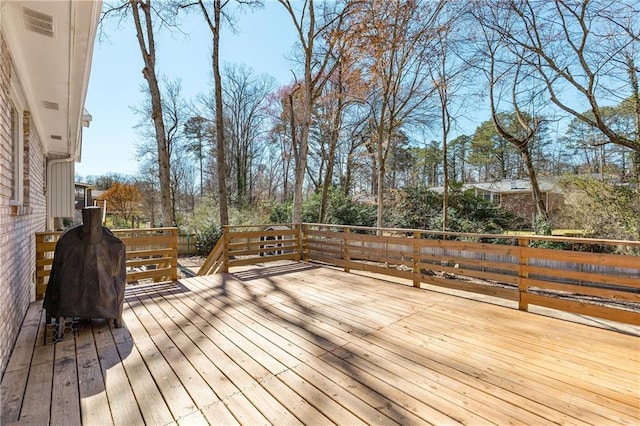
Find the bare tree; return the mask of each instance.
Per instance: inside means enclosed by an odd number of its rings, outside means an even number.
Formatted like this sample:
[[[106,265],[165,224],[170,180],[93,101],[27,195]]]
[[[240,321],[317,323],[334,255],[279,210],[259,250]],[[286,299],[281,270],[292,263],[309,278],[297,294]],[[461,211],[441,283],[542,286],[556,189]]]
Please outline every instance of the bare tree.
[[[337,63],[331,60],[337,38],[328,35],[328,29],[335,31],[341,29],[346,11],[339,3],[323,3],[320,19],[316,21],[316,8],[313,0],[305,0],[300,11],[296,9],[295,3],[290,0],[278,0],[284,7],[289,14],[296,30],[302,51],[303,73],[303,79],[294,90],[303,89],[303,107],[299,118],[300,126],[300,134],[293,146],[295,161],[295,176],[292,219],[293,223],[301,223],[301,218],[304,180],[307,170],[308,142],[310,129],[312,124],[312,112],[314,103]],[[292,121],[296,119],[292,112],[291,117]]]
[[[185,132],[185,126],[188,115],[188,107],[182,96],[181,80],[170,81],[163,78],[164,86],[162,93],[162,108],[165,133],[164,138],[169,166],[169,173],[170,181],[169,192],[170,208],[175,219],[178,206],[178,200],[181,196],[180,191],[183,184],[177,180],[177,176],[185,176],[185,169],[192,169],[189,159],[183,153],[187,140],[187,136]],[[150,159],[151,163],[143,167],[148,170],[154,170],[153,174],[158,175],[157,167],[152,167],[157,164],[157,153],[148,142],[153,140],[155,127],[150,119],[152,106],[148,96],[145,103],[142,107],[135,110],[141,118],[141,122],[136,127],[142,137],[142,141],[136,145],[138,157]]]
[[[442,229],[447,231],[448,223],[449,179],[448,149],[449,137],[453,123],[460,108],[455,105],[462,87],[463,77],[467,77],[471,68],[470,63],[470,58],[464,57],[465,53],[460,47],[468,42],[468,32],[464,30],[468,21],[463,20],[466,3],[451,2],[445,5],[443,12],[439,14],[437,22],[440,29],[434,36],[434,53],[438,63],[429,70],[436,89],[440,105],[439,112],[442,136],[443,189]]]
[[[252,161],[255,156],[256,144],[266,131],[265,125],[267,117],[266,107],[267,97],[275,85],[273,78],[265,75],[256,76],[251,68],[236,65],[225,67],[225,86],[223,92],[223,98],[226,134],[230,151],[230,167],[235,179],[236,198],[239,206],[246,207],[251,203],[250,181]]]
[[[291,195],[291,184],[292,178],[294,142],[299,126],[296,126],[295,121],[290,118],[293,108],[292,103],[294,96],[298,91],[293,89],[300,86],[283,86],[268,96],[267,111],[272,122],[272,126],[269,132],[270,143],[266,145],[268,149],[265,156],[276,163],[267,166],[270,175],[275,176],[276,180],[272,181],[269,192],[282,201],[290,199]]]
[[[606,142],[626,147],[635,153],[636,171],[640,170],[640,95],[637,82],[639,73],[638,62],[640,34],[640,8],[636,0],[602,1],[598,0],[577,2],[568,0],[542,1],[523,0],[497,3],[487,0],[486,9],[494,9],[493,19],[483,21],[482,24],[502,37],[514,53],[518,53],[523,63],[534,69],[546,88],[550,101],[563,111],[597,129],[607,137]],[[621,133],[615,129],[603,114],[603,106],[608,103],[618,104],[628,97],[633,98],[636,129],[632,134]]]
[[[440,29],[434,24],[443,7],[444,1],[420,3],[414,2],[373,0],[368,2],[356,3],[349,27],[352,36],[358,40],[359,63],[363,70],[363,78],[368,88],[365,102],[369,108],[368,116],[373,130],[370,136],[371,151],[375,156],[377,172],[377,195],[378,199],[377,226],[383,227],[384,189],[387,157],[399,128],[424,119],[424,108],[435,92],[428,69],[432,66],[431,56],[432,47],[430,42]]]
[[[205,19],[212,34],[212,67],[214,79],[215,106],[216,122],[216,146],[218,193],[220,226],[224,226],[229,224],[228,208],[228,199],[226,183],[226,173],[224,130],[222,90],[222,82],[219,63],[220,59],[219,49],[220,43],[220,27],[223,8],[229,1],[214,0],[212,6],[212,17],[202,0],[198,3]]]
[[[542,125],[543,121],[539,115],[535,113],[536,102],[541,103],[541,97],[544,90],[536,85],[536,79],[531,66],[522,58],[526,56],[522,48],[513,45],[500,33],[493,30],[486,30],[492,27],[484,22],[499,22],[502,18],[500,13],[485,7],[475,11],[475,15],[479,23],[483,41],[479,46],[479,50],[483,52],[485,57],[483,71],[487,78],[488,83],[491,120],[498,135],[517,149],[526,168],[532,191],[532,195],[538,216],[548,220],[548,216],[537,178],[537,173],[532,160],[531,148]],[[498,102],[508,102],[509,109],[513,111],[511,123],[506,123],[504,119],[507,115],[499,111]],[[504,96],[499,88],[505,88],[509,90],[509,96]],[[521,105],[526,105],[531,111],[527,114],[522,111]]]
[[[321,207],[319,219],[322,224],[327,220],[329,187],[333,184],[339,145],[345,124],[345,118],[349,109],[362,98],[361,93],[364,89],[361,79],[361,73],[356,64],[352,42],[346,31],[337,31],[331,31],[331,35],[335,40],[335,47],[332,54],[332,60],[335,64],[323,91],[321,98],[325,107],[325,124],[327,128],[326,147],[322,150],[325,155],[326,165],[324,176],[321,177]],[[345,18],[349,16],[345,14]]]
[[[211,125],[208,119],[199,115],[194,115],[188,119],[184,125],[184,130],[187,135],[192,141],[184,148],[197,159],[199,165],[198,169],[199,175],[199,192],[201,197],[204,196],[204,161],[207,150],[207,134],[209,133]]]
[[[537,174],[532,158],[531,152],[531,146],[534,142],[542,124],[541,117],[528,115],[523,113],[518,105],[517,90],[518,85],[522,83],[519,77],[521,64],[517,63],[514,67],[515,71],[512,82],[512,92],[511,105],[514,111],[515,122],[519,131],[510,131],[508,127],[500,119],[501,116],[497,109],[495,95],[495,87],[498,82],[495,73],[492,59],[489,76],[489,93],[491,116],[497,133],[511,144],[517,148],[525,165],[530,182],[537,215],[545,220],[548,220],[548,215],[544,200],[538,183]],[[492,50],[492,57],[496,53]]]
[[[164,226],[173,226],[175,221],[171,207],[170,190],[170,179],[168,147],[165,138],[165,128],[160,87],[157,77],[156,64],[156,53],[154,27],[156,17],[160,23],[167,23],[166,19],[161,14],[161,10],[155,8],[150,0],[129,0],[116,6],[107,7],[103,15],[103,19],[113,14],[125,14],[130,12],[133,18],[138,42],[144,65],[142,72],[147,83],[151,101],[151,116],[154,126],[157,151],[158,170],[160,182],[160,197],[163,222]]]
[[[210,5],[210,9],[204,0],[198,0],[198,1],[181,5],[180,7],[188,7],[195,6],[199,8],[212,34],[212,69],[214,80],[214,86],[216,134],[216,156],[219,206],[220,210],[219,213],[220,225],[224,226],[229,224],[228,204],[228,199],[226,178],[227,174],[225,156],[225,134],[224,123],[222,79],[220,69],[220,46],[221,26],[224,19],[232,26],[233,22],[229,15],[225,13],[225,8],[229,8],[230,0],[213,0]],[[261,6],[262,2],[258,0],[238,0],[237,3],[241,5],[253,7]]]

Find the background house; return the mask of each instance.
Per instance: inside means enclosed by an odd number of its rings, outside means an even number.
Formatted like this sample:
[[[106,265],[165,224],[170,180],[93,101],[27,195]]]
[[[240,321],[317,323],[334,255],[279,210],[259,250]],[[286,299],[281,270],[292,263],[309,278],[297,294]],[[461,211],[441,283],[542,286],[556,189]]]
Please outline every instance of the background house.
[[[473,190],[476,196],[481,197],[512,212],[516,215],[526,220],[531,221],[535,215],[536,208],[533,198],[530,179],[512,179],[493,182],[481,183],[471,183],[463,188]],[[538,177],[538,183],[545,205],[548,214],[553,214],[562,205],[563,197],[562,192],[556,184],[554,179],[549,177]]]
[[[102,3],[98,1],[34,1],[0,0],[0,292],[3,296],[0,305],[0,376],[4,374],[9,354],[14,344],[29,304],[35,297],[35,232],[52,229],[55,217],[73,217],[75,209],[74,163],[81,159],[82,127],[87,127],[91,118],[84,109],[94,42]]]

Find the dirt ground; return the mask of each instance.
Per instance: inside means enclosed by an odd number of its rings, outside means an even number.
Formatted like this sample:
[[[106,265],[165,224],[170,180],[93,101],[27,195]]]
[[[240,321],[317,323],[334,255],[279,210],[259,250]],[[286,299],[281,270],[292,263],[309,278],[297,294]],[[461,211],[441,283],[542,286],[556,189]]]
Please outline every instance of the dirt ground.
[[[179,277],[184,278],[189,276],[185,269],[189,271],[194,274],[196,274],[201,266],[204,262],[206,258],[203,256],[181,256],[178,258],[179,272]]]

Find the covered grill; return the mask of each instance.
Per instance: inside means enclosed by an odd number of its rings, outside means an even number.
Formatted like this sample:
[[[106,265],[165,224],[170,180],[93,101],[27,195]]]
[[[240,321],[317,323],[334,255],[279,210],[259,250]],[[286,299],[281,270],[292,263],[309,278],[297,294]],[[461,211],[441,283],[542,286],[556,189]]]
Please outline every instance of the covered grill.
[[[55,317],[57,325],[56,338],[60,340],[61,327],[64,323],[64,318],[102,318],[114,320],[114,326],[118,328],[122,326],[122,311],[126,281],[126,246],[107,228],[102,226],[101,209],[97,207],[89,207],[82,210],[83,224],[70,229],[61,236],[55,248],[53,264],[46,291],[43,305],[46,310],[48,323]]]

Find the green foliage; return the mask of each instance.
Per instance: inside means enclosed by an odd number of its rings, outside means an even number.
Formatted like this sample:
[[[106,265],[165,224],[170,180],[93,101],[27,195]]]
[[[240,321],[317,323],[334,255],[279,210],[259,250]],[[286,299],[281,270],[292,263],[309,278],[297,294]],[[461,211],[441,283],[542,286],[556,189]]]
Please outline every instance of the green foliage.
[[[356,202],[345,196],[343,192],[338,188],[332,187],[330,191],[328,218],[328,223],[357,226],[364,226],[371,227],[376,225],[376,207],[372,205]]]
[[[357,226],[375,226],[376,220],[376,210],[375,206],[356,202],[345,196],[338,187],[330,187],[328,195],[327,216],[326,223]],[[321,193],[318,192],[306,199],[302,207],[302,222],[316,223],[319,222],[321,207]],[[270,205],[271,210],[269,216],[270,223],[287,223],[291,221],[292,204],[290,201],[285,203],[274,203]]]
[[[269,222],[272,223],[290,223],[292,216],[292,201],[282,203],[275,203],[275,202],[270,205]]]
[[[433,223],[441,219],[442,205],[442,195],[422,187],[411,187],[405,189],[404,194],[399,194],[397,198],[397,202],[391,210],[389,220],[395,226],[403,228],[420,229],[441,229],[441,224],[434,227]]]
[[[301,219],[304,222],[313,223],[317,223],[320,221],[321,199],[321,193],[317,192],[305,200],[304,201],[302,206]]]
[[[543,217],[539,216],[535,218],[534,225],[534,230],[536,235],[544,235],[548,236],[552,235],[553,228],[550,221],[547,220]]]
[[[553,229],[551,222],[543,217],[539,216],[534,220],[534,230],[536,235],[551,236]],[[570,244],[562,242],[546,241],[538,241],[534,240],[529,243],[529,246],[534,247],[540,248],[557,249],[567,249]]]
[[[212,222],[202,230],[196,233],[196,239],[195,246],[198,254],[206,256],[212,251],[218,241],[223,235],[223,231],[219,224]]]
[[[104,225],[110,229],[126,229],[131,228],[131,224],[130,221],[124,219],[120,216],[114,215],[108,215],[106,219],[106,224]]]
[[[628,240],[638,240],[640,236],[640,191],[637,184],[620,184],[599,180],[591,177],[579,176],[571,176],[565,178],[562,183],[566,194],[565,205],[562,210],[562,216],[557,219],[560,227],[582,229],[589,235],[596,238]]]
[[[523,227],[522,221],[511,213],[481,198],[476,197],[471,191],[463,192],[454,187],[450,192],[448,202],[448,231],[472,233],[500,233],[508,229],[519,229]],[[442,217],[443,195],[422,187],[406,188],[402,199],[398,199],[393,208],[393,216],[397,219],[392,226],[419,229],[442,230]]]
[[[184,223],[180,226],[181,232],[190,233],[199,233],[210,227],[213,222],[219,224],[218,217],[219,208],[217,202],[213,197],[209,196],[210,197],[204,197],[199,199],[190,218],[183,218]]]
[[[333,186],[329,188],[328,197],[327,216],[326,223],[335,224],[357,226],[375,226],[376,220],[376,209],[373,205],[356,202],[345,196],[343,192],[337,187]],[[321,193],[316,193],[303,206],[303,217],[311,219],[319,220],[320,211]]]

